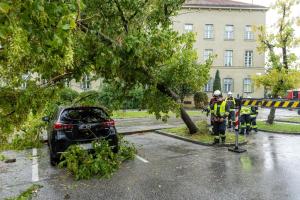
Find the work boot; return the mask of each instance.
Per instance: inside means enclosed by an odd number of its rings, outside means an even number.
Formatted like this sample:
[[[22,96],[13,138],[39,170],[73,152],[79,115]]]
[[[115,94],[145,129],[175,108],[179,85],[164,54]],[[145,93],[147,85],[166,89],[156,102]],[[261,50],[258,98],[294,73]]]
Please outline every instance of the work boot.
[[[257,134],[258,131],[257,128],[254,128],[254,130]]]
[[[214,140],[213,144],[219,144],[220,140],[219,138],[214,138]]]
[[[226,138],[224,137],[222,137],[222,141],[221,141],[223,145],[225,142]]]

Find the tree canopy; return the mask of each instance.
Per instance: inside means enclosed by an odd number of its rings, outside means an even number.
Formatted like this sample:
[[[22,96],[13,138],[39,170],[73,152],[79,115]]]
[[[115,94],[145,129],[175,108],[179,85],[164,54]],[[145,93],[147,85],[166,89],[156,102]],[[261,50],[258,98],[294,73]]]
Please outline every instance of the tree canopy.
[[[221,83],[220,74],[219,70],[217,70],[215,76],[213,84],[213,91],[220,90],[221,92]]]
[[[64,86],[65,79],[78,81],[86,74],[92,75],[94,79],[102,78],[107,82],[120,86],[125,90],[129,90],[135,87],[142,87],[147,95],[147,108],[159,118],[162,112],[166,113],[170,110],[177,111],[179,106],[174,98],[170,94],[170,90],[185,85],[194,90],[200,90],[208,78],[211,59],[202,65],[197,62],[197,54],[193,47],[194,37],[192,33],[182,35],[172,29],[172,23],[171,19],[181,7],[184,0],[79,0],[50,1],[40,0],[26,0],[22,1],[2,0],[0,4],[0,77],[1,81],[0,102],[0,132],[7,132],[19,127],[28,119],[29,113],[38,114],[45,112],[47,106],[57,99],[58,93]]]
[[[288,89],[292,89],[299,86],[300,78],[300,72],[294,70],[298,67],[296,62],[297,57],[293,51],[293,48],[299,47],[299,38],[296,37],[295,32],[295,27],[298,26],[296,22],[297,19],[292,16],[292,10],[295,5],[299,4],[299,0],[277,0],[272,8],[275,9],[280,17],[276,23],[273,26],[271,30],[267,30],[264,26],[257,27],[255,28],[258,34],[258,50],[263,53],[267,52],[268,57],[267,66],[267,70],[266,74],[259,76],[255,76],[255,81],[257,86],[263,86],[270,91],[273,98],[277,98],[280,96],[285,96]],[[272,109],[268,118],[268,123],[272,124],[274,119],[275,113],[275,109]]]

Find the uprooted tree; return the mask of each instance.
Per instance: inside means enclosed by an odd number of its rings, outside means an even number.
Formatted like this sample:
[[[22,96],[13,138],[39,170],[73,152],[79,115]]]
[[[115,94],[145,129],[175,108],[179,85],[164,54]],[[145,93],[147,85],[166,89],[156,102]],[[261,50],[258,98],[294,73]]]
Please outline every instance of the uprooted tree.
[[[273,7],[277,12],[280,17],[279,17],[278,21],[272,26],[278,30],[276,31],[267,31],[265,27],[261,26],[255,28],[258,34],[258,39],[259,45],[258,49],[262,52],[267,52],[268,56],[268,60],[267,64],[268,68],[266,74],[259,76],[255,76],[255,81],[257,86],[263,86],[270,91],[273,98],[277,98],[280,96],[285,96],[287,90],[295,88],[300,82],[300,73],[297,71],[292,69],[292,67],[297,67],[296,61],[297,57],[291,50],[299,45],[299,38],[296,38],[295,35],[296,19],[292,17],[292,10],[296,4],[300,4],[298,0],[277,0]],[[271,108],[268,118],[267,123],[272,124],[274,120],[275,116],[275,108]]]
[[[49,110],[49,105],[58,98],[59,91],[64,87],[65,79],[80,81],[85,74],[90,74],[95,79],[101,78],[108,82],[120,85],[125,90],[129,90],[135,87],[142,87],[145,91],[147,102],[146,108],[158,118],[162,117],[162,113],[167,114],[170,110],[179,113],[189,129],[191,134],[197,132],[197,128],[179,103],[179,96],[173,91],[181,86],[185,85],[196,91],[200,90],[208,78],[211,59],[201,65],[197,63],[197,55],[193,47],[194,38],[193,34],[180,35],[171,28],[171,19],[182,6],[185,0],[103,0],[83,0],[49,1],[32,0],[18,1],[2,0],[0,4],[0,77],[1,81],[0,102],[0,137],[7,138],[4,134],[20,129],[30,116],[40,116]]]

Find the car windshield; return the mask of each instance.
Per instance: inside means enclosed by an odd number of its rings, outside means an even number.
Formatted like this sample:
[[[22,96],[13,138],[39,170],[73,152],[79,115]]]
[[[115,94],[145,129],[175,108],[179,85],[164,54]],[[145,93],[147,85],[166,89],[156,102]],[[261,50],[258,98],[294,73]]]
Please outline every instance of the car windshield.
[[[70,108],[72,109],[67,109],[62,112],[60,119],[62,122],[77,123],[93,123],[102,122],[108,119],[109,118],[107,114],[102,109],[96,108]]]

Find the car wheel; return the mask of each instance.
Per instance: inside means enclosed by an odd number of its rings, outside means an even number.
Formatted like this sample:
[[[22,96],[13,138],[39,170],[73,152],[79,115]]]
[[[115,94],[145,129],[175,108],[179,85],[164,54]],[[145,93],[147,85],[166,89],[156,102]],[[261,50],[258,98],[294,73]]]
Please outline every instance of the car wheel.
[[[59,164],[60,159],[59,158],[54,156],[50,153],[50,164],[53,166],[57,166],[58,162]]]
[[[114,153],[118,153],[119,149],[119,147],[118,138],[116,134],[115,136],[111,138],[109,142],[110,146],[112,146],[112,152]]]

